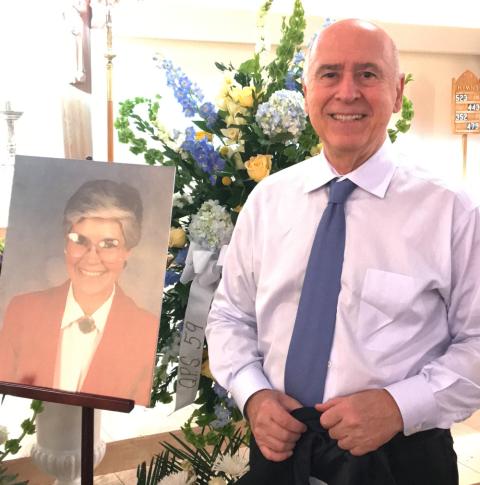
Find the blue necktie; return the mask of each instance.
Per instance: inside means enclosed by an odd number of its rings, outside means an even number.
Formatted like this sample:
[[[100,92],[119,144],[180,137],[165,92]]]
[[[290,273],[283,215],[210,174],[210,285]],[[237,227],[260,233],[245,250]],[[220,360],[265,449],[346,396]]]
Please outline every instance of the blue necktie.
[[[330,183],[329,201],[320,221],[312,247],[306,271],[292,336],[286,361],[285,376],[285,392],[297,399],[305,406],[311,406],[322,402],[329,358],[334,333],[338,300],[341,284],[341,277],[344,255],[346,226],[344,204],[356,185],[347,178],[339,182],[335,180]]]

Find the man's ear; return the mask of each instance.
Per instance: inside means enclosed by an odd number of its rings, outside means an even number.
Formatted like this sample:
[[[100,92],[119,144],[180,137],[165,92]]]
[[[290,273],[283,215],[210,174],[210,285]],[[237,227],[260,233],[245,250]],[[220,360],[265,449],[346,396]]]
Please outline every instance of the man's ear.
[[[396,97],[394,106],[393,111],[393,113],[396,113],[400,111],[402,107],[403,95],[405,83],[405,74],[401,73],[403,74],[400,74],[398,82],[396,88]]]

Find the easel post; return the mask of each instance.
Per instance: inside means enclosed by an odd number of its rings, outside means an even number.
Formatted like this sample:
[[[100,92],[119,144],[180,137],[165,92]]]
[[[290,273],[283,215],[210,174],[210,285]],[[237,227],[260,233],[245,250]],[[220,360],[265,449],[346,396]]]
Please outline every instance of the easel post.
[[[82,433],[81,456],[81,485],[93,485],[94,430],[94,410],[99,409],[129,413],[133,408],[135,404],[133,400],[83,393],[77,393],[27,385],[4,382],[0,382],[0,394],[5,394],[30,399],[82,407]]]
[[[467,147],[468,135],[463,133],[462,138],[462,144],[463,164],[463,177],[466,178],[467,168]]]
[[[82,485],[93,485],[94,457],[94,409],[89,407],[82,407],[82,411],[81,456],[81,481]]]

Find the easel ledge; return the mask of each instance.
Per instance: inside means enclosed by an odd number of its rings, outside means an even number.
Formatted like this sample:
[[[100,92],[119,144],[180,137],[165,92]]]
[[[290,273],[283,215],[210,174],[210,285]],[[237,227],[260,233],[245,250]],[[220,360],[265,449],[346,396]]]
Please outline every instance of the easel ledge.
[[[20,384],[4,382],[0,382],[0,394],[4,394],[19,397],[67,405],[78,406],[82,406],[82,433],[81,456],[81,485],[93,485],[94,421],[94,409],[100,409],[128,413],[134,408],[134,401],[120,398],[83,393],[76,393]]]
[[[13,383],[4,382],[0,381],[0,394],[5,394],[23,398],[34,399],[48,402],[92,408],[127,413],[133,409],[134,405],[134,401],[115,397],[84,393],[77,393],[46,388]]]

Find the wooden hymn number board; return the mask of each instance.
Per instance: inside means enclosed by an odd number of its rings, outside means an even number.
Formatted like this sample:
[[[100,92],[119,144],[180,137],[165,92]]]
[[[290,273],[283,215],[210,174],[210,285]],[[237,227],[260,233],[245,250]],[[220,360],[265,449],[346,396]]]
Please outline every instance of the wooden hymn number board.
[[[480,134],[480,79],[475,76],[471,71],[467,70],[457,79],[452,79],[452,125],[453,133],[458,134],[462,134],[463,160],[463,174],[466,175],[467,153],[467,134]]]
[[[480,81],[472,72],[467,70],[456,80],[452,79],[452,93],[453,129],[454,133],[465,134],[480,133]]]

